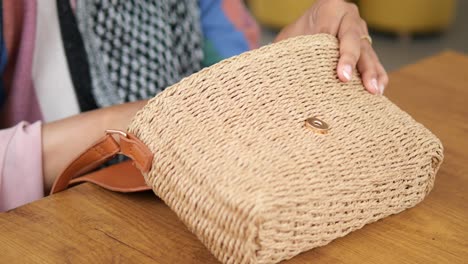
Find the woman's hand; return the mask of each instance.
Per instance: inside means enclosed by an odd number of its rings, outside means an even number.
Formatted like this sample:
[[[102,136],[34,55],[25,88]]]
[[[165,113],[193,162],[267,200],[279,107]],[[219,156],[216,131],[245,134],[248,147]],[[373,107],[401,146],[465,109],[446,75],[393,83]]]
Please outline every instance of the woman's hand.
[[[362,75],[363,83],[367,90],[374,94],[382,94],[388,82],[388,76],[371,45],[370,40],[365,38],[368,36],[368,29],[365,21],[360,17],[358,9],[354,4],[345,2],[344,0],[318,0],[314,4],[305,14],[296,21],[285,28],[280,32],[275,41],[279,41],[288,38],[301,35],[323,33],[327,33],[338,37],[340,44],[340,57],[337,69],[338,76],[341,81],[346,82],[351,79],[353,69],[356,67]]]

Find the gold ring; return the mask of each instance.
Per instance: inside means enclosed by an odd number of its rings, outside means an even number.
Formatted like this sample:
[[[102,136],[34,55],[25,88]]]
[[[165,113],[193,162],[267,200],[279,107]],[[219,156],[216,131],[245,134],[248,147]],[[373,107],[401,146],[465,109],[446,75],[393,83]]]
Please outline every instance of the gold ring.
[[[368,35],[363,35],[365,36],[361,36],[361,40],[367,40],[371,46],[373,43],[372,38]]]

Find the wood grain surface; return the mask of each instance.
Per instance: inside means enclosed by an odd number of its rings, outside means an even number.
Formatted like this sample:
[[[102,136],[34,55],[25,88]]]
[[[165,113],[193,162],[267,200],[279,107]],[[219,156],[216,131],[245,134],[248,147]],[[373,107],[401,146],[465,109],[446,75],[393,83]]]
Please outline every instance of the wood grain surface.
[[[445,52],[438,55],[406,67],[391,74],[391,82],[386,92],[389,98],[436,134],[443,142],[445,149],[445,160],[437,176],[434,189],[424,201],[416,207],[369,225],[327,245],[302,254],[284,263],[468,263],[468,57],[454,52]],[[168,207],[150,192],[134,194],[123,194],[107,191],[91,184],[84,184],[0,215],[0,263],[218,263],[208,250],[185,227]]]

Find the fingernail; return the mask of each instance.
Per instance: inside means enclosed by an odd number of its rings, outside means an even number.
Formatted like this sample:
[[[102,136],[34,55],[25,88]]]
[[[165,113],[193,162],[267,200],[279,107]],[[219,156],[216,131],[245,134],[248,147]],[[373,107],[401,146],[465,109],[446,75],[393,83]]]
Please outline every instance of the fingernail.
[[[343,75],[348,81],[351,80],[352,76],[351,75],[352,71],[352,67],[349,65],[345,65],[343,68],[342,73]]]
[[[380,94],[383,95],[384,91],[385,88],[383,84],[380,84],[379,86]]]
[[[371,84],[373,89],[374,89],[375,94],[380,94],[380,89],[378,85],[377,81],[375,78],[371,80]]]

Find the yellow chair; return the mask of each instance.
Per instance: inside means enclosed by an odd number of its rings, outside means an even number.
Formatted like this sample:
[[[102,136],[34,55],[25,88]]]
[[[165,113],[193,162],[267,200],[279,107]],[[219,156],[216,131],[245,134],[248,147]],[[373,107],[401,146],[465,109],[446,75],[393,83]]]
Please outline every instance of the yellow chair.
[[[361,15],[371,28],[383,31],[392,32],[399,34],[405,35],[413,33],[422,33],[442,31],[448,27],[453,22],[456,0],[358,0]]]
[[[248,4],[252,13],[260,23],[266,26],[274,28],[279,29],[293,22],[301,16],[307,9],[311,7],[315,0],[249,0]]]

